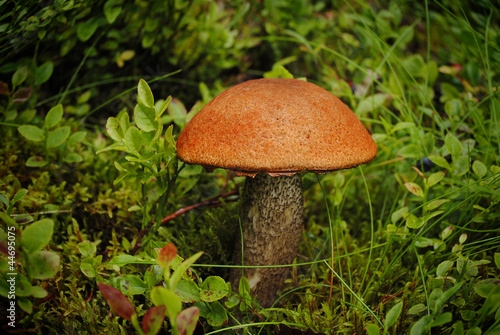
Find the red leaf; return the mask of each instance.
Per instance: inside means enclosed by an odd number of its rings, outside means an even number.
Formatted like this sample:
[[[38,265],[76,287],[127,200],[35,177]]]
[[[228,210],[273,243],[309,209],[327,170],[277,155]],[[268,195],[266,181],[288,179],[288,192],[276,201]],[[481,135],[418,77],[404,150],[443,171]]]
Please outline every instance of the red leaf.
[[[15,103],[19,104],[27,100],[28,100],[32,93],[32,88],[30,87],[26,87],[28,88],[22,88],[17,91],[12,95],[13,101],[13,103]]]
[[[7,240],[1,240],[0,243],[0,253],[1,253],[7,256],[9,255],[8,252]]]
[[[12,92],[9,89],[8,84],[0,81],[0,94],[4,95],[8,95]]]
[[[113,311],[122,317],[130,321],[133,314],[135,314],[134,309],[130,301],[117,289],[113,287],[103,283],[97,283],[98,286],[102,294],[107,301]]]
[[[166,307],[162,305],[160,306],[156,306],[149,309],[144,316],[142,322],[142,326],[143,332],[147,335],[156,335],[162,326],[165,315]]]
[[[157,261],[160,266],[164,269],[168,268],[170,264],[175,258],[177,253],[177,249],[173,243],[168,243],[161,249],[157,258]]]

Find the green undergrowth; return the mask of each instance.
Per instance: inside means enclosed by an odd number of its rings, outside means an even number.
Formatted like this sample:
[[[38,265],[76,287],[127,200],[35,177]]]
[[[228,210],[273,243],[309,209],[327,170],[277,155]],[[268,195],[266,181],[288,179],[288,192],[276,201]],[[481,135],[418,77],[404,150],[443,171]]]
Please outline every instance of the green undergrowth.
[[[500,61],[498,8],[488,2],[424,1],[343,2],[303,1],[148,1],[58,1],[40,5],[0,0],[6,11],[0,17],[0,266],[1,329],[11,333],[118,334],[314,333],[329,334],[500,334],[500,221],[499,198],[500,176]],[[378,145],[378,156],[367,165],[323,175],[304,174],[305,221],[299,254],[290,268],[290,275],[272,308],[261,308],[244,279],[235,293],[227,282],[234,241],[239,232],[238,199],[245,179],[218,168],[210,174],[201,167],[185,165],[176,158],[175,141],[187,122],[220,91],[243,80],[262,77],[304,77],[334,93],[355,111]]]

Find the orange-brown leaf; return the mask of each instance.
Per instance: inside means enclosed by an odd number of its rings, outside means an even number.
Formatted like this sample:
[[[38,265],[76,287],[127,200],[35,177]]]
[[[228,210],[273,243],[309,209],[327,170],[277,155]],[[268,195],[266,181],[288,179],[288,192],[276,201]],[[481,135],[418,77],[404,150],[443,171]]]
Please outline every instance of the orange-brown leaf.
[[[129,300],[117,289],[109,285],[102,283],[97,283],[98,286],[102,294],[107,301],[113,311],[122,317],[130,321],[132,316],[135,312],[133,306]]]

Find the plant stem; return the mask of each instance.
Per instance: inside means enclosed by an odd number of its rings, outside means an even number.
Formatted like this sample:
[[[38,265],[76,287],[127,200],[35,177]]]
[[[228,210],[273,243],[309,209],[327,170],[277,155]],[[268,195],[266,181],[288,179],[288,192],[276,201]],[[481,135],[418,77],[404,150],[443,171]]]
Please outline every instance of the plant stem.
[[[138,321],[137,315],[138,314],[134,313],[131,318],[131,322],[135,329],[138,333],[140,335],[145,335]]]

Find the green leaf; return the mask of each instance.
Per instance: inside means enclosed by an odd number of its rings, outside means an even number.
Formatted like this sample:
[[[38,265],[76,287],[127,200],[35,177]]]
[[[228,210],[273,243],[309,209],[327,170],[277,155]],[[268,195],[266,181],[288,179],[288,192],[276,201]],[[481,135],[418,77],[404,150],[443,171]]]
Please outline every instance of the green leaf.
[[[129,212],[139,211],[143,208],[141,206],[135,205],[130,207],[126,210]]]
[[[389,99],[389,95],[384,93],[378,93],[367,97],[360,101],[356,109],[356,114],[358,115],[362,115],[366,113],[374,110],[385,104],[388,99]]]
[[[427,334],[427,327],[432,321],[432,316],[430,315],[425,315],[415,323],[412,327],[410,331],[410,335],[423,335]]]
[[[423,69],[425,64],[423,59],[421,55],[417,54],[413,54],[406,58],[402,61],[403,65],[408,72],[413,76],[418,76],[423,73]]]
[[[124,134],[127,131],[130,126],[130,118],[127,110],[124,108],[119,114],[117,118],[118,118],[122,129],[123,129]]]
[[[21,309],[28,314],[31,314],[33,311],[33,305],[31,301],[29,299],[25,298],[21,298],[16,301]]]
[[[141,41],[141,46],[145,49],[149,48],[153,45],[155,41],[157,36],[155,33],[151,32],[146,32],[143,36],[142,40]]]
[[[497,267],[497,269],[499,269],[500,271],[500,253],[494,253],[494,261]]]
[[[16,70],[12,77],[12,83],[13,89],[23,83],[26,79],[28,75],[28,70],[27,66],[23,66]]]
[[[463,106],[461,102],[461,100],[456,99],[453,99],[446,101],[444,108],[445,111],[449,118],[454,119],[452,118],[458,117],[462,114],[463,110]]]
[[[452,321],[452,313],[450,312],[446,312],[442,314],[441,314],[435,318],[431,324],[430,323],[430,327],[435,327],[440,326],[444,324],[448,323]]]
[[[168,112],[171,117],[176,125],[182,126],[185,124],[185,120],[187,113],[187,111],[184,105],[180,100],[173,98],[170,103],[168,107]]]
[[[454,160],[453,169],[453,175],[456,176],[461,176],[465,174],[469,171],[470,164],[468,156],[459,156],[455,162]]]
[[[112,24],[120,14],[123,7],[119,6],[113,6],[118,2],[115,0],[108,0],[104,5],[104,12],[106,19],[109,24]]]
[[[247,278],[245,277],[241,277],[240,279],[238,293],[244,298],[248,296],[249,298],[250,296],[250,289],[251,291],[250,285]]]
[[[455,326],[453,331],[451,335],[463,335],[464,333],[464,329],[462,321],[458,321],[454,326]]]
[[[27,194],[28,190],[26,189],[22,189],[17,192],[16,193],[13,198],[12,201],[14,203],[18,202],[20,200]]]
[[[10,203],[8,198],[5,194],[1,193],[0,194],[0,203],[3,203],[6,207],[10,207],[9,206]]]
[[[456,137],[449,133],[448,133],[445,138],[445,145],[452,157],[452,161],[456,161],[461,154],[462,148],[462,146],[460,142]]]
[[[95,244],[90,241],[86,240],[82,242],[81,241],[78,245],[77,243],[77,247],[82,256],[87,257],[91,257],[95,256],[97,249]]]
[[[239,297],[235,294],[230,294],[227,300],[225,300],[224,304],[227,308],[231,309],[238,305],[240,302],[240,301]],[[329,311],[329,307],[327,306],[323,306],[323,309],[325,312]],[[231,283],[228,283],[228,287],[227,289],[229,293],[231,290]]]
[[[63,114],[63,108],[62,104],[58,104],[50,109],[46,116],[44,125],[46,128],[50,128],[56,125],[61,121]]]
[[[52,61],[48,61],[38,67],[35,74],[35,78],[34,85],[39,85],[46,82],[51,76],[53,72],[54,65]]]
[[[31,293],[32,296],[40,299],[46,297],[48,294],[48,292],[43,288],[39,286],[32,286]]]
[[[69,136],[70,134],[70,130],[71,130],[69,126],[64,126],[57,128],[54,130],[49,132],[47,137],[47,141],[46,142],[47,148],[53,148],[58,146],[64,143]]]
[[[31,167],[42,167],[49,163],[42,158],[43,157],[35,156],[30,156],[26,162],[26,166]]]
[[[416,304],[409,309],[407,313],[411,315],[414,315],[419,314],[424,311],[426,310],[426,306],[423,304]]]
[[[40,250],[44,247],[49,243],[52,236],[54,226],[54,222],[50,219],[42,219],[31,224],[22,231],[22,245],[23,249],[30,253]]]
[[[175,289],[175,293],[181,298],[183,303],[192,303],[200,301],[200,289],[192,279],[188,278],[182,278],[178,283]]]
[[[60,259],[59,255],[54,252],[42,250],[34,253],[29,257],[30,267],[30,274],[33,279],[48,279],[53,278],[56,274],[59,268],[60,263]]]
[[[207,302],[212,302],[221,299],[227,295],[227,285],[225,281],[221,277],[215,276],[207,277],[200,287],[201,289],[199,296],[202,301]]]
[[[179,265],[175,271],[170,279],[170,287],[176,288],[177,284],[186,271],[188,270],[191,265],[195,263],[198,258],[203,254],[203,252],[199,252],[187,259]]]
[[[33,222],[34,220],[32,216],[27,214],[20,214],[15,217],[15,222],[18,223],[23,224],[27,224]]]
[[[65,156],[64,160],[65,162],[70,163],[78,163],[83,162],[83,157],[80,155],[76,153],[69,153]]]
[[[106,131],[109,137],[116,141],[121,141],[125,136],[125,135],[124,131],[120,122],[117,118],[113,117],[109,117],[107,120],[106,127]]]
[[[414,183],[410,182],[406,183],[403,185],[413,194],[419,197],[423,197],[424,195],[424,193],[421,187],[418,185]]]
[[[36,115],[36,110],[34,109],[30,109],[22,112],[20,114],[17,119],[18,123],[25,124],[26,124],[33,120],[33,119]]]
[[[441,181],[444,177],[446,173],[447,172],[442,171],[431,174],[427,179],[427,185],[429,188],[435,185]]]
[[[130,152],[137,153],[141,150],[142,144],[142,138],[141,131],[135,127],[131,127],[126,131],[124,140],[126,145]]]
[[[400,156],[408,158],[418,158],[422,157],[422,154],[421,147],[414,144],[410,144],[401,148],[397,153]]]
[[[405,217],[409,210],[408,207],[404,207],[392,213],[391,217],[391,221],[394,225],[395,224],[402,218]]]
[[[490,293],[483,304],[483,305],[479,311],[479,313],[486,316],[496,312],[498,308],[499,310],[500,304],[500,284],[499,284],[495,286],[495,287]]]
[[[135,275],[124,275],[117,278],[117,282],[122,292],[128,292],[126,293],[133,295],[142,294],[147,291],[147,286],[145,282],[139,277]]]
[[[483,178],[486,174],[487,172],[487,168],[485,164],[478,160],[475,160],[473,164],[472,165],[472,169],[473,171],[479,178]]]
[[[436,275],[437,277],[441,277],[445,275],[448,270],[453,266],[453,262],[448,260],[440,263],[437,267],[436,271]]]
[[[166,314],[169,319],[175,319],[182,309],[182,303],[180,298],[172,291],[164,287],[159,286],[155,286],[151,291],[151,299],[156,306],[166,306]]]
[[[119,254],[121,255],[114,256],[111,260],[106,263],[110,265],[115,265],[122,266],[128,264],[150,264],[148,265],[154,264],[154,260],[149,260],[142,258],[144,257],[130,255],[128,254]]]
[[[98,22],[95,18],[91,18],[87,20],[87,21],[79,23],[77,27],[77,37],[83,42],[87,41],[94,34],[98,27]]]
[[[430,220],[430,219],[435,217],[443,213],[445,211],[434,211],[432,212],[426,213],[424,217],[423,218],[424,222],[426,222]]]
[[[379,329],[378,325],[371,323],[367,324],[366,325],[366,330],[368,335],[380,335],[380,327]]]
[[[445,168],[449,170],[451,169],[451,167],[447,160],[444,158],[440,156],[429,156],[429,159],[435,164],[440,167]]]
[[[114,165],[117,170],[123,172],[128,172],[128,170],[122,165],[117,161],[114,161]]]
[[[214,327],[218,327],[224,324],[228,321],[228,318],[227,313],[224,307],[217,301],[214,301],[210,306],[211,308],[206,318],[208,323]]]
[[[435,145],[435,139],[434,135],[430,132],[428,132],[424,135],[422,143],[425,150],[425,154],[426,156],[433,152]]]
[[[42,129],[38,128],[37,126],[29,125],[23,125],[18,127],[18,129],[19,133],[27,139],[31,141],[37,142],[42,141],[44,137],[44,133]]]
[[[30,280],[27,279],[26,276],[22,275],[18,275],[16,279],[16,284],[15,291],[17,296],[21,296],[23,297],[30,296],[32,292],[32,286]]]
[[[138,84],[138,104],[141,104],[151,109],[154,109],[154,97],[152,92],[149,86],[145,80],[141,79]]]
[[[183,335],[192,335],[195,329],[199,318],[200,312],[198,308],[193,306],[184,310],[176,317],[178,332]]]
[[[482,331],[480,327],[476,326],[471,328],[467,331],[466,335],[482,335]],[[487,334],[498,334],[498,329],[497,329],[492,332],[488,332]]]
[[[164,136],[165,140],[170,148],[176,148],[176,142],[174,141],[173,134],[173,125],[170,125],[165,132]]]
[[[447,101],[453,98],[459,98],[461,94],[461,92],[453,85],[447,82],[443,82],[441,85],[441,90],[443,94],[443,96],[439,99],[443,102]]]
[[[384,324],[385,327],[388,328],[395,324],[400,315],[402,311],[403,304],[404,303],[400,302],[395,305],[387,312]]]
[[[94,268],[92,263],[82,261],[80,265],[80,269],[85,276],[89,278],[94,278],[96,275],[97,274]],[[89,259],[89,261],[92,261],[92,259]]]
[[[415,246],[418,248],[426,248],[431,246],[434,245],[434,241],[432,239],[422,236],[415,240]]]
[[[155,109],[146,106],[142,104],[137,104],[134,109],[134,120],[138,128],[142,130],[147,132],[156,130],[158,123],[155,119],[156,117]]]
[[[451,288],[447,290],[436,300],[435,307],[435,311],[440,311],[441,308],[443,304],[444,304],[461,288],[464,283],[465,282],[460,282],[456,284]]]
[[[449,199],[437,199],[427,203],[424,205],[424,209],[427,211],[431,211],[450,201]]]
[[[212,98],[210,91],[208,87],[204,82],[200,82],[199,85],[199,90],[201,94],[203,102],[206,103],[213,99]]]
[[[396,124],[395,124],[393,128],[391,129],[391,133],[395,133],[394,132],[410,128],[415,128],[415,124],[412,122],[400,122]]]
[[[123,151],[127,151],[127,147],[122,143],[121,142],[117,142],[110,145],[105,148],[100,149],[102,150],[98,150],[97,149],[96,154],[104,153],[103,152],[112,150]]]
[[[158,121],[169,106],[170,102],[171,102],[172,98],[170,95],[166,100],[164,100],[161,106],[157,111],[157,115],[155,119],[155,121]]]
[[[487,298],[491,292],[492,292],[495,287],[494,281],[487,279],[480,281],[474,285],[474,290],[479,296],[483,298]]]

